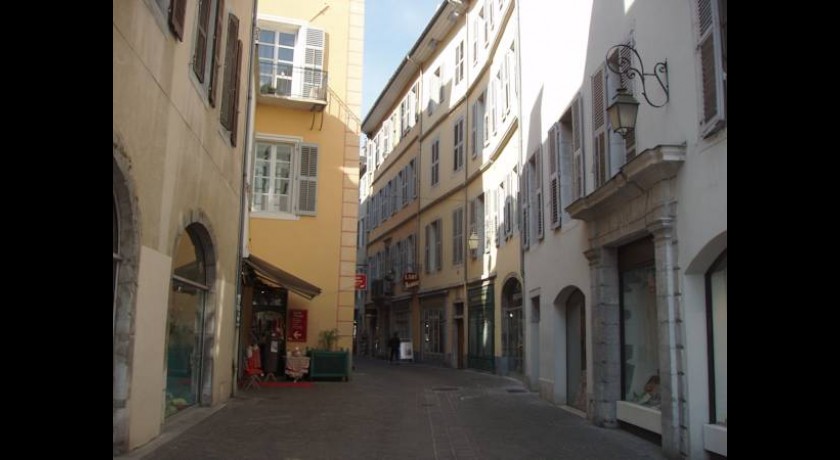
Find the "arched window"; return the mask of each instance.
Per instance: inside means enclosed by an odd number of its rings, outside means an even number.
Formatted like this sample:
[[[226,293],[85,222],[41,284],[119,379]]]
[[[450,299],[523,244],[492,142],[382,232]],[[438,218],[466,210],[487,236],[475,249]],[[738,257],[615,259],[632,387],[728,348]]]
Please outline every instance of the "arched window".
[[[202,377],[204,359],[205,303],[206,295],[208,291],[206,267],[206,251],[199,236],[200,225],[193,223],[179,239],[173,257],[172,289],[167,316],[166,367],[166,402],[165,415],[170,416],[188,407],[200,402],[198,398]]]

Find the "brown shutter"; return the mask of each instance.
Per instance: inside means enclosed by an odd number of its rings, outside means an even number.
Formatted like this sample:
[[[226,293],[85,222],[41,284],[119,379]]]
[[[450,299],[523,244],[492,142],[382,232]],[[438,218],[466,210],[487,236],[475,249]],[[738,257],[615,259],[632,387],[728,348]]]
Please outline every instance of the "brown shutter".
[[[235,15],[231,14],[229,16],[227,38],[225,52],[225,56],[224,79],[222,91],[222,97],[220,113],[220,118],[222,126],[229,130],[232,129],[233,116],[232,105],[235,88],[235,80],[234,82],[236,68],[238,33],[238,19]]]
[[[180,41],[183,41],[186,4],[186,0],[171,0],[169,12],[169,25],[171,30]]]
[[[236,66],[234,72],[235,76],[233,86],[231,117],[231,142],[233,146],[237,146],[238,118],[238,112],[241,76],[243,44],[242,40],[237,40],[236,59]]]
[[[218,85],[218,70],[220,66],[221,42],[223,20],[224,4],[224,0],[217,0],[217,4],[215,20],[215,26],[213,38],[213,55],[211,65],[211,72],[208,92],[209,102],[212,107],[215,107],[216,97],[216,88]]]
[[[203,83],[205,75],[205,71],[207,39],[207,34],[209,26],[209,6],[210,0],[200,0],[198,15],[198,23],[193,60],[193,69],[198,80]]]

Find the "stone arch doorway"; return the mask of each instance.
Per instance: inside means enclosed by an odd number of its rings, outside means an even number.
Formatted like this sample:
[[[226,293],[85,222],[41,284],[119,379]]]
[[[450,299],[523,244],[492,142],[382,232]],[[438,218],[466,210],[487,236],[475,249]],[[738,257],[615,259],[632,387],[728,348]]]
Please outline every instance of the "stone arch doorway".
[[[190,223],[177,239],[172,261],[171,289],[167,314],[165,355],[166,381],[165,416],[170,416],[194,405],[209,403],[212,364],[213,320],[210,295],[212,283],[215,278],[213,271],[215,260],[212,241],[206,227],[200,223]]]
[[[566,302],[565,315],[566,325],[566,400],[568,405],[582,411],[586,411],[586,357],[587,353],[586,346],[586,327],[584,298],[583,294],[579,289],[575,289]]]
[[[557,313],[555,326],[556,338],[554,354],[555,372],[555,383],[554,396],[556,402],[565,404],[582,411],[586,411],[587,350],[585,297],[582,291],[575,286],[567,286],[557,296],[554,301]]]
[[[129,171],[128,162],[115,140],[113,149],[112,200],[113,247],[112,298],[112,345],[113,349],[112,362],[113,366],[112,381],[113,409],[113,451],[115,455],[127,451],[129,423],[127,406],[130,394],[130,386],[133,364],[133,338],[139,252],[139,236],[136,223],[139,219],[139,214],[135,204],[133,182],[125,171]]]
[[[524,318],[522,296],[522,286],[518,279],[510,278],[504,283],[502,291],[502,355],[507,364],[506,368],[508,372],[524,375],[524,355],[525,351],[524,328]]]

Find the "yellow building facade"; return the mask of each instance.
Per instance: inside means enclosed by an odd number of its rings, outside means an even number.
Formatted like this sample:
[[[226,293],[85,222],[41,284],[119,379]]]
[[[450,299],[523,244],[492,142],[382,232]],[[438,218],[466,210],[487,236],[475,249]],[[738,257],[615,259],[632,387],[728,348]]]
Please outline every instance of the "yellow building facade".
[[[234,359],[237,272],[239,267],[240,216],[246,123],[247,78],[251,56],[250,40],[255,2],[250,0],[139,0],[114,2],[113,12],[113,443],[114,455],[136,449],[159,436],[172,415],[197,406],[215,406],[229,399],[236,383],[230,366]]]
[[[358,200],[359,142],[359,110],[361,101],[364,13],[364,0],[330,0],[322,2],[302,2],[291,0],[260,1],[257,18],[257,55],[255,59],[253,100],[254,124],[248,149],[248,214],[245,247],[245,257],[257,258],[255,263],[290,274],[294,278],[263,278],[255,284],[246,279],[242,302],[241,358],[253,344],[280,355],[279,361],[263,362],[266,371],[280,372],[284,354],[295,349],[322,348],[319,338],[323,332],[338,329],[336,348],[351,349],[353,336]],[[282,300],[260,296],[273,288]]]
[[[394,332],[411,344],[414,360],[460,368],[472,368],[506,374],[523,372],[524,330],[522,325],[519,226],[519,133],[516,72],[517,52],[514,2],[509,0],[443,2],[366,117],[362,129],[368,136],[367,159],[368,189],[365,211],[368,274],[371,280],[363,333],[369,335],[373,346],[363,352],[385,356],[384,344]]]

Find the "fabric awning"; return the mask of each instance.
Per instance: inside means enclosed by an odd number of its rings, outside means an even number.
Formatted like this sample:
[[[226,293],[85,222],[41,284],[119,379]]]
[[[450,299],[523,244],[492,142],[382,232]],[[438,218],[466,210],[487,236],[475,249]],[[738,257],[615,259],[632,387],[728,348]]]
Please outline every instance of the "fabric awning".
[[[253,269],[255,276],[265,283],[273,286],[285,288],[310,300],[322,292],[320,288],[301,279],[251,254],[243,259],[244,263]]]

